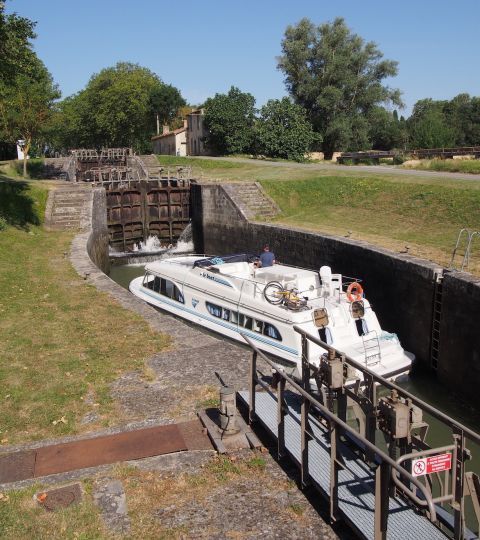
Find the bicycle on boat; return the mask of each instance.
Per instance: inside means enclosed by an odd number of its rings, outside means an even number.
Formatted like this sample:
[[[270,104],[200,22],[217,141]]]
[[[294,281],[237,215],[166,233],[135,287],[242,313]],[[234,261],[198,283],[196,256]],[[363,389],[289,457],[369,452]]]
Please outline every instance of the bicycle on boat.
[[[283,305],[289,309],[296,311],[308,306],[307,305],[307,299],[299,296],[299,292],[296,288],[286,289],[280,282],[272,281],[265,286],[263,293],[266,300],[273,305]]]

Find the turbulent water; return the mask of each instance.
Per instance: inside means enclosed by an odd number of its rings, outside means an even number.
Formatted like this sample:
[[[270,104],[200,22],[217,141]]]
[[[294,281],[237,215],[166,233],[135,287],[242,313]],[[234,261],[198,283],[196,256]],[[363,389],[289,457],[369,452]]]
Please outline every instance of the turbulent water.
[[[176,253],[193,252],[193,236],[191,223],[189,223],[180,236],[176,244],[177,245],[169,244],[163,245],[158,237],[154,235],[151,235],[144,241],[139,242],[139,244],[134,244],[133,249],[134,252],[150,253],[166,250],[166,253]]]

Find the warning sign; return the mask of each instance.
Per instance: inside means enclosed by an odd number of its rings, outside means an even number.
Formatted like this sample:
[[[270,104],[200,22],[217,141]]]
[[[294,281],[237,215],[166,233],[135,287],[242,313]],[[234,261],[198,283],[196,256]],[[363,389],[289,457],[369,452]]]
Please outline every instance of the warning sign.
[[[419,476],[450,470],[452,465],[452,454],[446,453],[447,454],[442,454],[431,456],[425,458],[412,460],[412,476]]]

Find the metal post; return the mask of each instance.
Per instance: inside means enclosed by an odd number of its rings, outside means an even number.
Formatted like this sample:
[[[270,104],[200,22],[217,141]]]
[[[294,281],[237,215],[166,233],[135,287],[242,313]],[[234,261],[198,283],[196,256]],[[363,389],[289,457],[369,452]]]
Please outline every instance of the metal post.
[[[331,423],[330,436],[331,453],[330,454],[330,518],[331,522],[335,522],[338,518],[338,475],[339,465],[337,457],[339,438],[339,430],[336,423]]]
[[[454,433],[453,437],[456,447],[454,451],[454,472],[455,476],[454,485],[454,502],[452,506],[454,509],[454,538],[459,540],[464,538],[464,530],[465,526],[464,519],[464,479],[465,469],[464,465],[465,453],[465,439],[463,431],[460,430],[459,433]]]
[[[310,401],[303,395],[301,409],[301,480],[302,486],[306,486],[310,483],[309,476],[308,444],[309,436],[307,432],[308,428],[308,417],[310,406]],[[310,388],[310,369],[308,361],[308,341],[305,335],[302,335],[302,386],[304,390],[308,392]]]
[[[257,352],[253,352],[252,357],[250,364],[250,369],[249,392],[249,424],[253,423],[255,419],[255,402],[256,372],[257,356]]]
[[[277,450],[278,458],[281,458],[285,456],[285,443],[284,406],[284,392],[285,388],[286,380],[282,377],[278,383],[277,388],[277,424],[278,442],[278,446]]]
[[[389,493],[390,465],[383,461],[377,468],[375,474],[375,523],[374,540],[386,540],[387,536],[389,501]]]
[[[310,484],[309,474],[309,470],[308,447],[309,436],[307,432],[308,426],[308,415],[310,407],[310,403],[304,396],[303,398],[301,408],[301,482],[304,487]]]
[[[234,388],[222,386],[220,390],[220,405],[219,409],[220,423],[220,427],[225,435],[230,435],[238,432],[236,421],[236,405],[235,392]]]

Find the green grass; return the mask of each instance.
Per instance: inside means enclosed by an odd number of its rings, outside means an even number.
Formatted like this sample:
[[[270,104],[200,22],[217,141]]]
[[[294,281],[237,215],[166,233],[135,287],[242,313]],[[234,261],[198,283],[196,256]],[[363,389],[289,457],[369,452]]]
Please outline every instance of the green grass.
[[[348,177],[322,177],[315,179],[277,182],[269,180],[261,182],[267,192],[280,206],[282,213],[276,221],[290,225],[342,235],[350,234],[353,238],[364,239],[386,247],[396,249],[408,244],[415,248],[410,252],[446,265],[451,254],[459,230],[464,227],[480,231],[480,190],[442,185],[393,182],[371,177],[354,178]]]
[[[246,164],[220,160],[209,160],[198,158],[182,157],[162,155],[158,155],[157,158],[161,166],[189,166],[203,170],[224,169],[238,169],[245,168]]]
[[[80,432],[82,428],[80,421],[85,413],[94,410],[99,417],[99,425],[104,426],[117,422],[120,415],[110,397],[110,383],[124,371],[144,370],[145,360],[168,344],[168,337],[153,333],[142,318],[124,310],[107,295],[100,293],[77,274],[64,254],[68,253],[74,232],[48,232],[41,225],[48,190],[40,183],[7,181],[0,183],[1,214],[5,214],[10,225],[0,232],[0,379],[2,383],[0,387],[0,443],[7,444]]]
[[[480,174],[480,160],[464,160],[442,159],[433,159],[431,160],[422,160],[417,164],[408,165],[408,168],[412,168],[420,170],[428,170],[444,172],[455,172],[475,174]]]
[[[8,491],[8,500],[0,501],[0,532],[2,540],[28,540],[44,538],[74,540],[90,540],[104,538],[111,536],[106,534],[97,509],[91,496],[87,494],[81,502],[64,509],[48,512],[34,500],[32,496],[42,490],[40,484],[30,488],[23,490]]]
[[[26,229],[31,225],[40,225],[43,220],[44,213],[48,192],[45,188],[37,184],[33,184],[23,181],[14,181],[0,174],[0,216],[3,217],[7,224]]]
[[[13,178],[23,178],[23,160],[12,160],[10,161],[6,161],[0,162],[0,172]],[[42,179],[45,170],[43,158],[35,158],[27,160],[27,175],[29,179]]]
[[[264,163],[258,164],[250,162],[234,163],[242,167],[226,168],[228,161],[181,158],[183,164],[195,163],[194,172],[204,181],[259,181],[283,211],[274,221],[279,224],[342,236],[348,235],[353,239],[366,241],[396,251],[404,251],[407,244],[410,254],[448,266],[459,230],[465,227],[480,231],[480,183],[473,175],[471,179],[443,178],[399,175],[394,168],[365,173],[357,168],[342,169],[330,164],[309,164],[302,166],[295,164],[281,167]],[[480,273],[480,250],[474,247],[468,270],[473,273]]]

